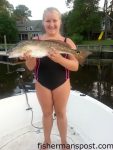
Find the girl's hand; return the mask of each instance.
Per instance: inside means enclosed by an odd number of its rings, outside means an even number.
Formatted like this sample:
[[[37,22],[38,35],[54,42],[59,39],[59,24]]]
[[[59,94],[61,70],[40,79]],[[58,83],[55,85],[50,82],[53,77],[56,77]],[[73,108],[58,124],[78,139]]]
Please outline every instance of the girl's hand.
[[[60,63],[63,57],[62,56],[55,48],[51,48],[51,51],[49,51],[48,56],[50,59],[57,63]]]
[[[22,60],[29,61],[34,59],[36,59],[31,56],[31,51],[30,50],[26,52],[25,52],[22,57],[19,58]]]
[[[21,60],[25,60],[25,63],[28,69],[31,71],[35,68],[36,64],[36,58],[32,57],[31,55],[31,51],[26,51],[28,52],[24,53],[22,57],[20,57]]]

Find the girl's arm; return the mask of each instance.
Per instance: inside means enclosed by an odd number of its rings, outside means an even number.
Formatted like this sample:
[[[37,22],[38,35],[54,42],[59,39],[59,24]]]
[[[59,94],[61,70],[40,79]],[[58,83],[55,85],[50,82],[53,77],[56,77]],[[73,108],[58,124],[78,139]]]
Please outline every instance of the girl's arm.
[[[55,62],[59,63],[60,64],[66,68],[71,71],[77,71],[79,67],[79,62],[78,61],[73,54],[69,54],[68,57],[68,59],[63,57],[61,54],[59,54],[57,50],[53,50],[55,51],[50,52],[48,56],[49,58]],[[70,46],[70,48],[75,49],[76,49],[76,45],[74,43],[71,39],[67,38],[67,42]]]
[[[63,66],[71,71],[77,71],[79,67],[79,65],[78,61],[73,54],[69,54],[71,55],[68,55],[68,59],[63,58],[65,59],[62,58],[60,63],[62,64],[60,65],[64,65]],[[76,45],[74,43],[71,39],[67,38],[66,42],[70,45],[70,48],[75,49],[76,49]]]

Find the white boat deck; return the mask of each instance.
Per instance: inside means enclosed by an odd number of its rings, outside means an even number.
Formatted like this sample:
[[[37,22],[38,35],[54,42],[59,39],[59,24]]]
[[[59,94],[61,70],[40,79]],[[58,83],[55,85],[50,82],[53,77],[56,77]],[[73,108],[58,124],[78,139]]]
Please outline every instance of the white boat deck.
[[[43,143],[43,129],[35,129],[31,126],[27,126],[29,127],[26,127],[22,129],[16,131],[11,134],[8,135],[3,137],[2,138],[0,142],[0,149],[3,150],[29,150],[33,149],[31,150],[37,150],[41,148],[39,146],[38,148],[38,143]],[[75,131],[72,127],[68,126],[68,133],[67,140],[69,145],[73,147],[71,148],[74,149],[74,146],[71,144],[85,144],[83,140],[77,132],[75,132]],[[53,148],[55,149],[59,149],[59,146],[58,148],[57,146],[58,143],[60,146],[60,140],[59,133],[56,126],[56,121],[54,121],[54,123],[51,136],[52,141],[51,145],[52,145],[56,146],[57,148]],[[41,123],[37,123],[34,125],[40,126]]]
[[[41,112],[39,104],[38,106],[38,101],[36,100],[35,93],[28,94],[29,96],[29,101],[30,105],[33,109],[33,118],[34,122],[33,124],[39,128],[35,128],[29,123],[31,123],[32,115],[32,111],[30,110],[25,110],[29,107],[28,106],[26,102],[25,95],[13,96],[13,99],[10,97],[0,101],[0,117],[3,117],[3,121],[1,125],[2,126],[1,130],[4,130],[4,132],[0,131],[3,134],[0,134],[1,139],[0,140],[0,150],[16,150],[37,150],[38,148],[38,143],[43,143],[43,130],[41,120]],[[68,137],[67,135],[68,144],[72,145],[70,144],[84,143],[84,141],[80,135],[75,129],[73,125],[69,124],[68,127]],[[56,120],[55,118],[53,125],[52,133],[51,135],[52,143],[55,147],[57,145],[55,144],[60,144],[60,138],[58,130],[56,124]],[[7,109],[4,109],[4,105],[5,107]],[[7,124],[4,123],[7,122]],[[73,150],[73,145],[72,148]]]
[[[38,143],[43,143],[43,130],[41,122],[42,114],[41,109],[36,96],[35,92],[27,93],[30,106],[32,108],[33,112],[33,125],[37,126],[39,128],[35,128],[31,125],[32,117],[32,113],[31,108],[29,111],[28,109],[29,107],[27,103],[26,98],[24,94],[7,98],[0,100],[0,150],[38,150]],[[74,150],[74,145],[79,144],[79,146],[83,144],[90,144],[95,143],[97,147],[98,143],[102,144],[113,143],[113,110],[103,104],[92,98],[88,96],[80,96],[81,93],[77,92],[71,91],[67,108],[68,124],[68,135],[67,137],[68,143]],[[58,130],[56,124],[56,118],[54,121],[51,137],[53,146],[60,144],[60,138]],[[86,150],[86,148],[82,148],[82,150]],[[51,149],[55,149],[55,147],[54,148]]]

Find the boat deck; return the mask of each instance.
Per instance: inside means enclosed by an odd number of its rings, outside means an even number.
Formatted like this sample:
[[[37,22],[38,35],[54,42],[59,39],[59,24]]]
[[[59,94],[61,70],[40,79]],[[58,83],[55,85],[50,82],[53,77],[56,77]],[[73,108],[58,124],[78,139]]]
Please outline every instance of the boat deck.
[[[41,122],[37,122],[39,123],[34,124],[41,129],[35,129],[34,127],[30,126],[28,126],[24,128],[14,132],[13,133],[6,136],[2,138],[2,140],[0,142],[0,150],[31,150],[36,150],[40,149],[40,145],[39,147],[38,144],[42,144],[43,142],[43,129],[41,127]],[[85,144],[84,140],[81,137],[73,127],[68,125],[68,131],[67,140],[69,145],[66,146],[70,146],[73,150],[75,145],[76,144]],[[56,120],[54,120],[54,122],[51,137],[52,141],[50,150],[51,149],[61,149],[60,140],[60,138],[58,130],[56,126]]]
[[[18,95],[10,97],[3,99],[0,100],[0,150],[36,150],[40,149],[40,145],[38,148],[38,143],[43,143],[44,137],[43,139],[42,116],[42,112],[36,96],[36,92],[29,92],[31,93],[27,93],[28,98],[28,102],[25,94]],[[68,130],[67,137],[68,145],[69,143],[68,148],[71,147],[71,150],[77,149],[81,149],[84,150],[89,148],[83,148],[79,147],[82,146],[94,143],[95,145],[94,149],[100,150],[98,148],[98,144],[111,144],[113,143],[113,110],[96,100],[82,93],[75,91],[71,91],[67,107]],[[54,121],[51,136],[52,143],[51,144],[51,150],[54,149],[61,149],[59,132],[58,131],[56,123],[56,119],[54,115],[53,116]],[[39,128],[35,128],[31,125],[34,125]],[[104,137],[103,135],[104,132]],[[108,149],[107,147],[106,150]]]
[[[37,102],[36,97],[37,96],[33,93],[34,94],[28,94],[29,96],[29,103],[30,105],[33,109],[30,110],[28,106],[26,102],[26,99],[24,94],[17,96],[10,97],[3,100],[0,100],[0,118],[3,118],[3,122],[1,122],[1,126],[0,131],[1,132],[0,137],[1,135],[0,142],[0,150],[36,150],[41,147],[38,147],[38,143],[43,143],[44,138],[43,137],[43,131],[41,118],[41,111],[40,107]],[[78,144],[85,143],[81,136],[80,135],[79,131],[75,130],[75,125],[72,125],[69,121],[68,124],[68,131],[67,140],[70,147],[72,143],[73,144]],[[60,138],[57,126],[56,119],[53,115],[54,120],[53,122],[53,126],[51,136],[52,141],[51,145],[53,146],[59,145],[60,143]],[[31,122],[33,118],[33,122],[32,122],[35,127],[33,127],[31,123]],[[55,148],[55,147],[51,149],[53,149],[58,149],[58,146]],[[33,115],[32,117],[32,112],[31,110],[33,110]],[[72,149],[74,149],[74,146],[72,146]],[[4,130],[3,134],[2,131],[2,130]],[[4,118],[3,116],[2,114],[4,114]],[[3,108],[5,107],[6,109]],[[7,119],[8,117],[8,121]],[[6,123],[7,121],[7,125]]]

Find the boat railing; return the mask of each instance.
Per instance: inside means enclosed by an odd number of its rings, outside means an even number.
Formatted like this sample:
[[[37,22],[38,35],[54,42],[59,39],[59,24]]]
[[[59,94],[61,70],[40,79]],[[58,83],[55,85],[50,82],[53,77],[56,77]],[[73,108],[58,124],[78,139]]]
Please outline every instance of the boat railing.
[[[5,51],[7,46],[7,49],[10,49],[16,45],[17,44],[10,44],[4,45],[6,44],[0,44],[0,51]]]

